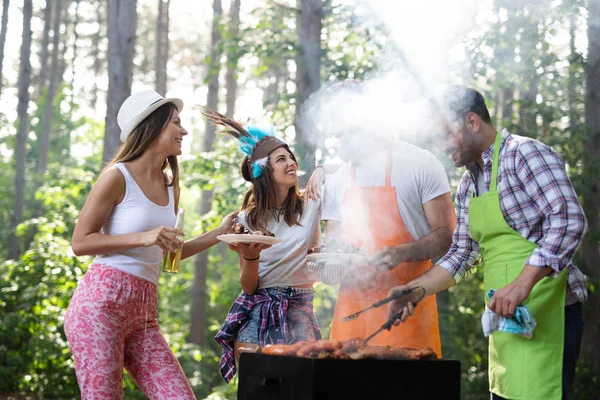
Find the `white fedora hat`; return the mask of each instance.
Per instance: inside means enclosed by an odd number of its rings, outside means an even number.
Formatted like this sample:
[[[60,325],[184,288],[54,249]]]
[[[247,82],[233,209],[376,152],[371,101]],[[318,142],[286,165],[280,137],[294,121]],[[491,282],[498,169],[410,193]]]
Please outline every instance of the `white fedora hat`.
[[[120,140],[124,143],[133,130],[148,116],[159,107],[167,103],[173,103],[177,108],[180,113],[183,107],[183,101],[178,98],[165,98],[153,90],[146,90],[131,95],[124,101],[117,114],[117,120],[118,124],[121,129]]]

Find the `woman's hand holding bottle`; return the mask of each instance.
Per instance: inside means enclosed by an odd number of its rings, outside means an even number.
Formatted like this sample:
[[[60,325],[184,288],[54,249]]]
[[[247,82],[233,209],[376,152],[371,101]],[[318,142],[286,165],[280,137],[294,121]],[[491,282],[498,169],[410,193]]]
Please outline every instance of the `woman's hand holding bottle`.
[[[175,252],[182,246],[183,242],[177,238],[180,236],[185,236],[183,232],[175,228],[166,226],[161,226],[153,230],[139,233],[140,237],[139,241],[142,247],[147,247],[157,245],[165,251]]]

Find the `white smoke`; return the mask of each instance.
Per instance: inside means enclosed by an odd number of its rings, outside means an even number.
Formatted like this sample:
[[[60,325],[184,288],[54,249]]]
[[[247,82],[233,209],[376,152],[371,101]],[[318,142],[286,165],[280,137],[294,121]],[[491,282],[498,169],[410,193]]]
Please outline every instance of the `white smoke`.
[[[475,30],[478,25],[487,22],[484,11],[490,2],[470,0],[440,0],[421,2],[411,2],[392,0],[342,0],[343,4],[355,6],[355,12],[363,26],[384,29],[387,35],[387,44],[380,62],[380,68],[366,77],[360,93],[349,90],[336,91],[334,95],[328,95],[328,86],[313,95],[305,104],[304,123],[313,128],[315,143],[330,153],[323,160],[348,159],[338,151],[340,142],[346,142],[346,150],[359,152],[354,159],[378,149],[369,146],[379,146],[380,141],[392,137],[419,145],[432,133],[431,106],[429,100],[445,85],[451,83],[462,83],[460,76],[465,74],[466,67],[463,43]],[[354,135],[358,131],[374,140],[358,143]]]

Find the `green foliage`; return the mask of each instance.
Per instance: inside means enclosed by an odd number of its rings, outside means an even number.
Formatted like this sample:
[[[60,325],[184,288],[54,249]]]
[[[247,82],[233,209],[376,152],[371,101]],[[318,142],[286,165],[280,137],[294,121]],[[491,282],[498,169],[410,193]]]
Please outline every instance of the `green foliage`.
[[[441,329],[447,329],[446,341],[442,343],[443,358],[461,360],[462,383],[461,390],[463,400],[481,400],[488,399],[487,354],[488,341],[483,337],[481,329],[481,317],[484,309],[483,294],[483,272],[480,267],[477,272],[471,275],[449,290],[447,320],[440,320]]]
[[[30,117],[31,133],[27,145],[25,221],[18,228],[25,249],[20,259],[0,262],[0,395],[15,393],[38,398],[78,398],[79,392],[62,325],[63,317],[74,289],[92,260],[74,257],[68,245],[79,212],[100,169],[104,122],[74,118],[78,105],[69,101],[70,88],[62,86],[53,102],[49,167],[42,181],[35,182],[46,99],[45,92],[32,103]],[[521,135],[535,137],[554,147],[567,162],[571,179],[580,197],[591,197],[589,181],[598,180],[600,164],[586,150],[586,134],[584,121],[585,57],[577,49],[559,53],[552,44],[556,33],[584,13],[585,1],[575,0],[549,6],[547,2],[516,2],[509,0],[493,1],[495,15],[505,15],[466,41],[469,63],[462,79],[482,88],[496,124]],[[191,292],[194,278],[194,258],[183,261],[178,275],[161,274],[159,288],[159,319],[164,335],[181,364],[198,398],[235,399],[238,379],[225,385],[217,368],[221,349],[213,338],[240,290],[238,258],[221,244],[210,249],[207,281],[205,347],[189,344]],[[283,132],[294,124],[296,97],[292,66],[298,52],[295,12],[287,7],[254,7],[249,18],[242,19],[240,34],[234,35],[223,19],[218,27],[222,38],[216,52],[240,59],[240,74],[265,93],[263,104],[269,119]],[[186,208],[186,232],[189,238],[218,226],[223,215],[239,208],[248,185],[239,175],[240,155],[234,141],[220,136],[212,151],[181,159],[181,207]],[[487,399],[487,341],[481,333],[480,319],[483,308],[482,270],[453,287],[439,302],[444,358],[462,360],[462,398],[469,400]],[[323,10],[321,69],[323,84],[349,78],[362,79],[376,72],[387,38],[382,29],[364,28],[348,6],[327,2]],[[0,112],[0,260],[4,260],[13,201],[15,124]],[[136,59],[136,81],[152,85],[154,9],[144,4],[138,38],[139,53]],[[194,33],[184,41],[169,67],[189,69],[193,74],[205,67],[210,77],[221,63],[211,59]],[[314,305],[324,338],[328,337],[338,287],[316,284]],[[575,391],[577,399],[595,398],[600,382],[588,364],[580,363]],[[211,212],[203,216],[198,214],[199,192],[214,189]],[[124,399],[146,398],[127,374],[124,384]],[[451,185],[455,188],[461,173],[448,164]],[[599,281],[590,279],[590,294],[597,296]],[[42,214],[33,219],[38,203]],[[203,58],[207,66],[197,66]],[[294,137],[284,138],[293,144]],[[589,232],[599,238],[600,232]]]
[[[70,250],[69,239],[81,200],[80,192],[85,183],[74,174],[68,179],[58,179],[55,183],[61,187],[47,185],[41,190],[48,212],[35,222],[38,231],[28,251],[18,261],[6,261],[1,266],[0,286],[2,317],[0,332],[2,361],[0,365],[0,392],[14,392],[35,393],[43,398],[71,398],[78,395],[72,359],[68,351],[62,323],[69,300],[86,267],[86,262],[74,256]]]

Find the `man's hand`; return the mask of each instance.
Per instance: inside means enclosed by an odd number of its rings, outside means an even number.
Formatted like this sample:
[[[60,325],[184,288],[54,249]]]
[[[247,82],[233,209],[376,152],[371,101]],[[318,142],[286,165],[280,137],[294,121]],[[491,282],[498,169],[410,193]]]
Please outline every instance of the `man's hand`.
[[[488,306],[490,310],[503,317],[513,317],[517,306],[523,303],[529,296],[533,288],[540,280],[553,272],[550,267],[539,267],[526,264],[519,276],[510,284],[496,291]]]
[[[488,308],[497,314],[504,317],[513,317],[517,306],[521,304],[526,300],[530,293],[532,288],[518,282],[516,279],[515,281],[504,287],[496,291],[489,303]]]
[[[387,246],[375,254],[371,256],[365,264],[370,265],[375,268],[382,271],[388,271],[393,269],[400,263],[404,261],[402,256],[402,252],[395,246]]]
[[[388,306],[387,318],[388,320],[398,313],[403,310],[403,314],[401,319],[394,321],[394,326],[398,326],[402,322],[406,321],[407,318],[412,315],[414,311],[414,307],[412,302],[410,302],[411,296],[407,295],[399,298],[390,302]],[[389,290],[388,297],[405,290],[410,289],[409,285],[404,285],[395,287]],[[415,291],[416,293],[421,293],[421,291]]]

